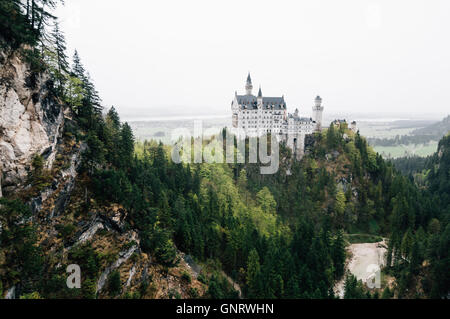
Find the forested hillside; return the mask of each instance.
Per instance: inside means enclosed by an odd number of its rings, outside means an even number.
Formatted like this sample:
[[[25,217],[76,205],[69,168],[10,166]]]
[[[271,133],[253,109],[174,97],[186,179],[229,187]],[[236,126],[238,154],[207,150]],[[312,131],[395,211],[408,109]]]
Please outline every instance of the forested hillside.
[[[440,141],[437,153],[427,160],[421,171],[415,174],[415,179],[422,189],[419,194],[416,190],[411,196],[419,196],[419,202],[410,200],[401,202],[396,200],[394,214],[392,220],[392,232],[389,243],[388,263],[392,265],[391,270],[397,277],[400,296],[418,297],[429,296],[436,298],[441,297],[448,297],[450,283],[447,269],[450,267],[450,227],[448,223],[450,211],[449,201],[450,159],[450,139],[448,135]]]
[[[48,110],[48,102],[64,116],[54,147],[40,149],[26,160],[23,176],[17,176],[18,184],[2,180],[3,197],[0,201],[0,296],[31,298],[236,298],[240,296],[250,298],[334,298],[334,285],[345,276],[346,246],[349,233],[388,238],[388,268],[384,271],[395,279],[381,296],[388,298],[429,297],[447,297],[449,292],[449,184],[450,146],[448,137],[441,142],[439,151],[433,159],[425,188],[419,188],[369,147],[365,138],[353,132],[344,124],[310,136],[305,158],[295,162],[290,150],[282,144],[280,148],[280,170],[274,175],[260,175],[260,164],[175,164],[171,159],[171,146],[151,141],[137,143],[128,124],[122,123],[115,109],[111,107],[105,114],[100,97],[77,52],[69,64],[65,51],[64,37],[56,24],[51,33],[44,31],[45,22],[54,19],[45,11],[51,1],[30,1],[34,6],[23,8],[20,1],[1,1],[2,57],[1,65],[5,70],[20,65],[28,81],[13,72],[10,79],[2,76],[2,81],[14,83],[1,87],[7,92],[21,90],[15,83],[31,82],[35,88],[29,98],[18,99],[20,103],[32,100],[34,108]],[[353,278],[347,279],[346,296],[350,298],[377,298],[382,294],[361,287]],[[77,263],[82,269],[82,289],[68,289],[66,285],[66,266]],[[187,259],[193,259],[197,267],[186,265]],[[44,127],[49,123],[45,115],[41,121]]]

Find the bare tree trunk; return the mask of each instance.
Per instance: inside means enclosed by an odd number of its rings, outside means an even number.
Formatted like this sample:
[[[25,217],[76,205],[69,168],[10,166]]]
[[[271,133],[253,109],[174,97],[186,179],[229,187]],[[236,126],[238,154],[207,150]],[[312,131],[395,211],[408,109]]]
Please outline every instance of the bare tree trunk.
[[[38,28],[39,33],[42,27],[44,18],[45,10],[45,2],[44,2],[41,10],[41,14],[39,23]]]
[[[35,0],[32,0],[31,13],[31,26],[34,31],[35,14]]]
[[[27,0],[26,11],[26,15],[28,22],[29,20],[30,7],[30,3],[29,1],[31,0]]]

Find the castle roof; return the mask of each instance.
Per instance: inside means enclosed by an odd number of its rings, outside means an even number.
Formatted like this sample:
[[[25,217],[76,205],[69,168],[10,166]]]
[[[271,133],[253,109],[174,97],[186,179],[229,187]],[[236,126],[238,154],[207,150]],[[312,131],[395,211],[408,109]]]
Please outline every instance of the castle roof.
[[[284,104],[284,98],[282,97],[264,97],[263,99],[263,103],[278,104]]]
[[[242,105],[247,104],[255,103],[257,102],[257,98],[253,95],[237,95],[237,99],[238,103]]]
[[[296,122],[300,122],[311,123],[313,122],[312,118],[302,117],[300,117],[297,115],[290,113],[289,115],[288,113],[288,118],[294,120]]]
[[[263,108],[267,109],[271,109],[280,110],[286,109],[286,104],[283,97],[264,97],[263,100]]]
[[[282,110],[286,109],[286,104],[283,97],[263,97],[262,100],[263,108],[265,109],[269,109]],[[258,108],[257,107],[257,97],[256,97],[252,95],[237,95],[237,101],[239,105],[244,106],[249,109],[250,107],[254,109]]]

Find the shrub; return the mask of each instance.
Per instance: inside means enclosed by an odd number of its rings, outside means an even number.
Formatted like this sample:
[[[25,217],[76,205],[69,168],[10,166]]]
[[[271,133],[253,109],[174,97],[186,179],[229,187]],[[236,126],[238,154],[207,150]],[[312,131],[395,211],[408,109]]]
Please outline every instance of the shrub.
[[[191,277],[191,275],[189,273],[185,272],[184,271],[181,277],[182,280],[187,283],[190,284],[192,280]]]
[[[120,275],[119,271],[115,270],[110,275],[108,279],[108,288],[110,295],[110,296],[114,297],[120,294],[121,292],[121,284]]]
[[[72,236],[76,229],[75,225],[71,224],[67,224],[65,225],[57,225],[56,228],[59,232],[59,236],[64,239],[68,239]]]
[[[191,287],[189,290],[189,292],[188,292],[190,297],[194,299],[198,298],[199,296],[198,290],[195,288]]]

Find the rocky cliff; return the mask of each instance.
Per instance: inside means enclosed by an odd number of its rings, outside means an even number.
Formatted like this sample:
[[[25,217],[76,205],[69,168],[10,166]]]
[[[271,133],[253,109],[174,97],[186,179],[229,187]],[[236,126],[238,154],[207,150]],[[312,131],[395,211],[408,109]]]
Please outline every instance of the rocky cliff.
[[[58,139],[61,135],[64,119],[64,108],[54,95],[52,82],[46,74],[31,71],[29,64],[24,62],[22,57],[16,52],[0,51],[0,166],[1,170],[0,179],[0,194],[14,191],[17,187],[22,185],[26,179],[33,156],[37,154],[44,155],[47,167],[51,167],[55,158],[55,153]]]

